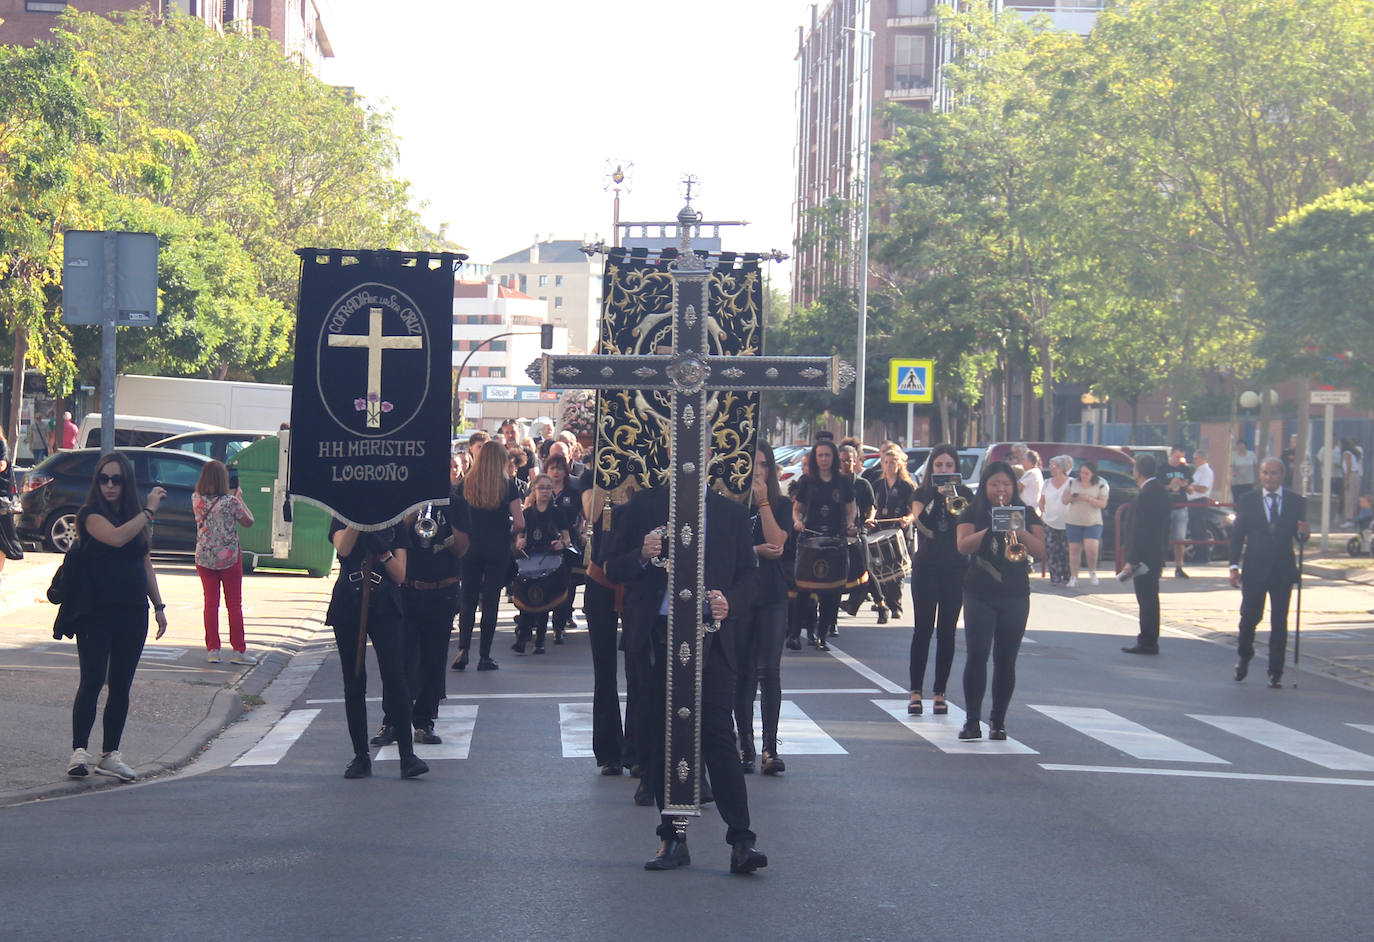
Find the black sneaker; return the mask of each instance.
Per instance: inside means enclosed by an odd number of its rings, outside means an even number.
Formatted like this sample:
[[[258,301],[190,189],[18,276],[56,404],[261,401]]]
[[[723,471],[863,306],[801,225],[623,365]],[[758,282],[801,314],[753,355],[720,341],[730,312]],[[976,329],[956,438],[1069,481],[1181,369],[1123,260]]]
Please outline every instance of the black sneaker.
[[[542,655],[546,653],[545,643],[540,642],[536,642],[533,648],[533,654],[538,655]]]
[[[790,637],[785,642],[785,647],[790,650],[800,650],[801,646],[800,638]]]
[[[413,742],[418,744],[435,745],[442,743],[442,738],[436,734],[432,725],[427,727],[415,728],[413,735]]]
[[[499,669],[497,663],[489,657],[480,658],[476,669],[479,671],[487,671]]]
[[[384,746],[392,744],[396,742],[396,736],[395,731],[390,724],[384,723],[380,728],[377,734],[372,737],[370,741],[371,745],[376,746]]]
[[[518,654],[525,654],[525,643],[523,639],[517,639],[511,646],[512,651]]]
[[[1176,567],[1174,573],[1174,578],[1188,579],[1191,577],[1180,567]]]
[[[422,759],[413,754],[401,756],[400,761],[400,777],[405,778],[412,778],[420,776],[430,771],[428,764]]]
[[[345,779],[356,779],[370,776],[372,771],[372,764],[370,756],[364,753],[355,754],[344,773]]]

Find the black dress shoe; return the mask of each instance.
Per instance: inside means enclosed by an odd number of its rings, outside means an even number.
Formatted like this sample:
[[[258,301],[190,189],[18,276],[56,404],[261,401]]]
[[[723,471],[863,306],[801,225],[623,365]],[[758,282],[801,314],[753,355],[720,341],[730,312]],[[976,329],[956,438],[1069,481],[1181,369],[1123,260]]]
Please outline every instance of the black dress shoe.
[[[628,766],[628,774],[632,777],[638,779],[642,779],[645,773],[645,771],[642,766],[631,762]]]
[[[644,868],[652,871],[671,870],[690,865],[690,855],[685,841],[669,840],[663,840],[655,857],[645,863]]]
[[[1149,647],[1138,644],[1124,647],[1121,650],[1125,653],[1147,655],[1158,655],[1159,651],[1158,647]]]
[[[533,649],[533,655],[542,655],[546,653],[545,643],[540,642],[536,642]],[[478,669],[481,669],[480,664]]]
[[[405,778],[413,778],[424,774],[430,771],[428,764],[422,759],[412,753],[400,757],[400,777]]]
[[[1238,682],[1245,680],[1248,673],[1248,669],[1249,659],[1241,659],[1236,664],[1234,670],[1234,679]]]
[[[364,753],[357,753],[344,771],[345,779],[356,779],[371,776],[372,766],[370,755]]]
[[[989,740],[998,741],[1005,741],[1007,738],[1007,733],[1004,727],[996,725],[992,725],[988,736]]]
[[[511,646],[511,650],[519,654],[525,654],[525,640],[518,638]]]
[[[885,606],[879,608],[878,611],[877,624],[882,625],[887,623],[889,619],[889,611]]]
[[[479,671],[487,671],[500,669],[497,664],[491,657],[481,657],[476,669]]]
[[[433,745],[442,744],[442,738],[434,731],[434,727],[432,725],[415,729],[413,733],[413,742],[419,744]]]
[[[741,758],[741,770],[743,774],[753,774],[756,770],[756,759],[752,756]]]
[[[648,786],[646,781],[642,777],[634,795],[634,803],[638,806],[648,807],[655,804],[655,797],[653,792]]]
[[[464,649],[455,660],[451,663],[451,669],[457,671],[464,671],[468,664],[468,653]]]
[[[1268,676],[1268,686],[1273,689],[1279,689],[1282,687],[1281,674],[1269,673]]]
[[[816,642],[816,647],[822,651],[829,651],[830,649],[825,637],[819,637]]]
[[[764,775],[776,775],[785,772],[786,767],[784,761],[775,754],[765,750],[762,756],[762,762],[760,771]]]
[[[623,770],[621,765],[617,763],[611,763],[601,767],[600,774],[604,776],[617,776],[621,775]]]
[[[732,850],[730,868],[731,873],[742,874],[750,873],[767,866],[768,862],[766,855],[759,851],[747,839],[734,844]]]
[[[840,608],[852,617],[856,617],[861,604],[861,599],[854,599],[853,601],[842,604]]]
[[[974,740],[982,738],[982,734],[981,725],[976,723],[968,723],[958,732],[958,739],[963,740]]]
[[[801,646],[802,646],[799,638],[795,638],[789,637],[784,644],[790,650],[800,650]]]
[[[1174,578],[1188,579],[1191,577],[1180,567],[1176,567],[1174,573]]]
[[[390,724],[384,723],[380,728],[377,734],[371,738],[370,744],[374,746],[384,746],[392,744],[396,742],[396,736],[395,731]]]

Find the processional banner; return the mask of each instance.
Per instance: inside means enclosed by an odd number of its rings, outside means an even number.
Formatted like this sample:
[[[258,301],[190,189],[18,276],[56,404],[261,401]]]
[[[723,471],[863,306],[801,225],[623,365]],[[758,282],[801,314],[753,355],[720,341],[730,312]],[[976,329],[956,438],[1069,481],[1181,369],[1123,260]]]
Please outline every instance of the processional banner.
[[[291,416],[290,497],[319,506],[363,531],[384,529],[428,502],[447,503],[452,392],[452,313],[455,254],[302,248]]]

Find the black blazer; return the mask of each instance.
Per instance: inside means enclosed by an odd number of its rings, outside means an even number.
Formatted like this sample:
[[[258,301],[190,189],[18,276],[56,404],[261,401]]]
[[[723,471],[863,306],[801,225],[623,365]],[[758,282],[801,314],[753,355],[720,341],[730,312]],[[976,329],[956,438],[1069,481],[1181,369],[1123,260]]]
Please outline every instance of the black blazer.
[[[1169,539],[1169,530],[1172,499],[1158,478],[1152,478],[1144,484],[1130,507],[1130,533],[1125,545],[1127,562],[1142,563],[1150,567],[1151,571],[1158,574],[1162,568]]]
[[[613,529],[605,568],[608,578],[626,587],[623,609],[624,646],[627,653],[647,650],[667,586],[667,570],[644,562],[639,554],[645,534],[668,521],[668,487],[660,487],[637,493],[623,508],[623,514],[613,520]],[[733,668],[735,662],[734,625],[739,619],[748,618],[757,587],[757,565],[747,511],[743,506],[711,490],[708,494],[705,566],[706,589],[723,591],[731,613],[713,636],[723,647],[723,654]]]
[[[1230,545],[1230,565],[1242,567],[1242,580],[1281,585],[1296,583],[1298,574],[1294,550],[1298,524],[1306,518],[1305,498],[1286,487],[1280,489],[1281,504],[1279,517],[1274,526],[1270,526],[1263,487],[1257,487],[1242,496],[1236,503],[1236,519],[1231,532]]]

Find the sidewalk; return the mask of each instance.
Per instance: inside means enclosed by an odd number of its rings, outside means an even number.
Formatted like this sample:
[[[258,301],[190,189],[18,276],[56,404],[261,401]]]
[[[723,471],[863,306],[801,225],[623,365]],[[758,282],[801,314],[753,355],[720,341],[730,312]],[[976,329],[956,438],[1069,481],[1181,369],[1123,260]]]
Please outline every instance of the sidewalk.
[[[206,664],[202,620],[202,589],[192,562],[154,560],[162,596],[167,605],[169,629],[162,639],[154,640],[155,626],[150,619],[150,635],[132,687],[130,713],[121,745],[125,761],[145,779],[176,770],[194,759],[214,737],[259,701],[259,694],[306,644],[317,638],[331,637],[321,622],[334,579],[313,579],[302,573],[258,572],[244,578],[244,609],[248,651],[260,659],[256,667],[229,665],[228,624],[221,605],[221,638],[226,656],[220,664]],[[64,772],[70,753],[71,708],[79,674],[75,641],[52,639],[51,627],[57,610],[43,595],[61,558],[55,554],[30,551],[24,560],[5,564],[0,596],[0,728],[4,728],[4,749],[0,749],[0,806],[119,785],[115,778],[93,774],[84,779],[71,779]],[[100,748],[103,696],[90,743],[94,751]]]

